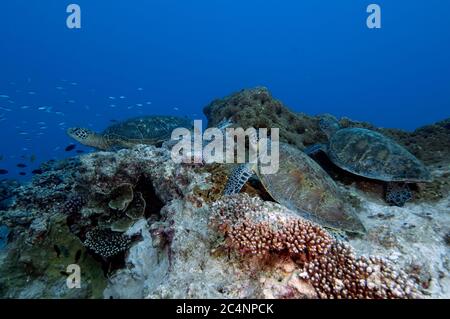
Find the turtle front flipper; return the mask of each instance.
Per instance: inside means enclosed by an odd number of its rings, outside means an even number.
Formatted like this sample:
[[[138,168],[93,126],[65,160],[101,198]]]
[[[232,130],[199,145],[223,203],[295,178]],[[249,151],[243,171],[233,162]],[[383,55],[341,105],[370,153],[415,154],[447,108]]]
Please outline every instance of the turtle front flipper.
[[[391,182],[387,184],[386,189],[385,199],[387,203],[400,207],[403,207],[405,203],[411,199],[412,199],[412,193],[407,183],[403,183]]]
[[[225,185],[224,195],[231,195],[239,193],[242,188],[245,184],[250,178],[250,177],[254,175],[254,172],[250,164],[241,164],[233,170],[231,174],[228,179],[226,186]]]
[[[326,145],[322,144],[315,144],[308,147],[304,150],[304,153],[310,156],[313,156],[320,152],[325,152],[326,150]]]

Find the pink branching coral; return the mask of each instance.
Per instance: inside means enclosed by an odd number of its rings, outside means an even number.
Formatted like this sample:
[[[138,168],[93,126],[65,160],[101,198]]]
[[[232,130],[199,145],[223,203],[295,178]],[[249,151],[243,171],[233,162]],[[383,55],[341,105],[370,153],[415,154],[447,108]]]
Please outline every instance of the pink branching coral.
[[[387,261],[377,257],[356,257],[351,247],[337,240],[320,226],[301,218],[297,215],[286,209],[264,202],[258,198],[248,196],[246,193],[224,197],[220,200],[212,204],[211,225],[225,236],[227,247],[235,250],[243,254],[266,256],[273,254],[288,253],[297,263],[302,272],[302,277],[313,285],[320,298],[412,298],[416,292],[413,282],[409,280],[404,272],[395,270]]]
[[[303,254],[309,257],[325,254],[330,249],[333,239],[326,231],[319,226],[305,220],[281,214],[276,214],[274,211],[270,213],[256,197],[252,198],[245,194],[230,196],[223,200],[215,202],[212,206],[214,212],[212,216],[212,223],[227,236],[227,246],[243,253],[249,253],[262,256],[272,252],[287,252],[291,254]]]
[[[341,242],[335,241],[329,253],[311,260],[304,265],[307,275],[305,276],[312,284],[321,298],[372,299],[380,299],[413,298],[417,292],[414,284],[403,271],[395,269],[388,261],[378,257],[372,256],[368,258],[362,256],[357,259],[351,247]]]

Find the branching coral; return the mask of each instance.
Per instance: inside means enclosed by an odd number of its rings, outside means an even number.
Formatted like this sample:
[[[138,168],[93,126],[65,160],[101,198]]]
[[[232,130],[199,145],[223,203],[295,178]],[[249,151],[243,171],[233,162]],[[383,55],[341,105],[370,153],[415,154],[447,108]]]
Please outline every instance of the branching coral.
[[[324,230],[320,227],[308,221],[290,216],[273,212],[269,213],[263,202],[255,197],[250,197],[246,194],[230,196],[223,200],[215,202],[212,206],[213,212],[212,221],[227,237],[227,242],[228,246],[244,253],[250,253],[258,255],[265,255],[272,252],[279,252],[286,251],[292,254],[304,254],[309,257],[324,254],[328,251],[333,240],[331,236]]]
[[[252,198],[245,194],[239,194],[225,197],[212,205],[211,224],[225,236],[227,246],[244,254],[248,253],[264,256],[286,252],[296,261],[301,270],[303,279],[308,280],[314,287],[319,297],[324,298],[408,298],[413,297],[416,292],[413,282],[409,280],[404,272],[395,270],[393,266],[386,261],[378,257],[356,257],[351,247],[337,240],[321,227],[299,217],[290,211],[279,206],[262,201],[256,197]]]
[[[328,254],[312,260],[305,264],[305,278],[309,279],[315,288],[321,298],[374,299],[379,299],[412,298],[418,294],[414,284],[403,271],[395,269],[388,261],[378,257],[372,256],[368,258],[363,256],[358,258],[355,255],[351,247],[341,242],[336,241]]]

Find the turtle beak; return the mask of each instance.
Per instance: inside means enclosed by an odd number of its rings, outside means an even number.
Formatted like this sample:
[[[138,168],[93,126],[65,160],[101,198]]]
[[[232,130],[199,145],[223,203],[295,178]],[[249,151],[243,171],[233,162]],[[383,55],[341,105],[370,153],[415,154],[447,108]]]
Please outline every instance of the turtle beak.
[[[66,132],[67,135],[74,139],[78,140],[76,134],[75,135],[76,129],[77,128],[68,128]]]
[[[74,137],[74,130],[76,129],[72,128],[68,128],[66,131],[66,134],[70,136],[70,137]]]

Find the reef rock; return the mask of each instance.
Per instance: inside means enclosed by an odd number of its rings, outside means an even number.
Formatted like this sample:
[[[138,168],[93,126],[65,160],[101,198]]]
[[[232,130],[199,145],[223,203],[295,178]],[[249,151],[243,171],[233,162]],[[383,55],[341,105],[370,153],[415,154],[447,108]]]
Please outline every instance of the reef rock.
[[[338,235],[301,217],[271,200],[258,183],[251,181],[240,195],[220,198],[229,169],[226,165],[198,165],[176,164],[171,160],[169,148],[139,145],[133,148],[112,152],[97,152],[58,162],[53,160],[42,167],[43,173],[35,176],[31,182],[14,188],[7,197],[15,199],[0,208],[0,272],[0,297],[15,298],[429,298],[450,298],[449,259],[450,207],[448,159],[435,157],[428,163],[437,184],[419,185],[415,191],[416,200],[408,203],[403,207],[391,207],[384,202],[379,185],[330,172],[366,227],[368,234],[356,236]],[[288,111],[280,102],[273,100],[267,90],[258,87],[212,103],[205,111],[213,125],[223,118],[232,116],[239,126],[283,126],[282,139],[301,148],[324,139],[317,127],[317,119]],[[72,263],[81,267],[81,288],[69,289],[66,284],[68,267]],[[440,124],[427,134],[445,134],[446,126]]]
[[[207,117],[209,127],[215,126],[224,118],[232,118],[235,127],[274,128],[280,128],[280,139],[303,150],[307,146],[318,143],[324,143],[327,139],[318,126],[318,117],[295,112],[273,97],[268,89],[264,87],[257,87],[252,89],[242,90],[222,99],[215,100],[204,108],[204,112]],[[450,156],[450,118],[437,123],[419,128],[412,132],[395,129],[378,128],[369,123],[355,121],[344,117],[339,120],[342,127],[360,127],[375,130],[392,138],[405,147],[427,165],[440,165],[447,163]]]

